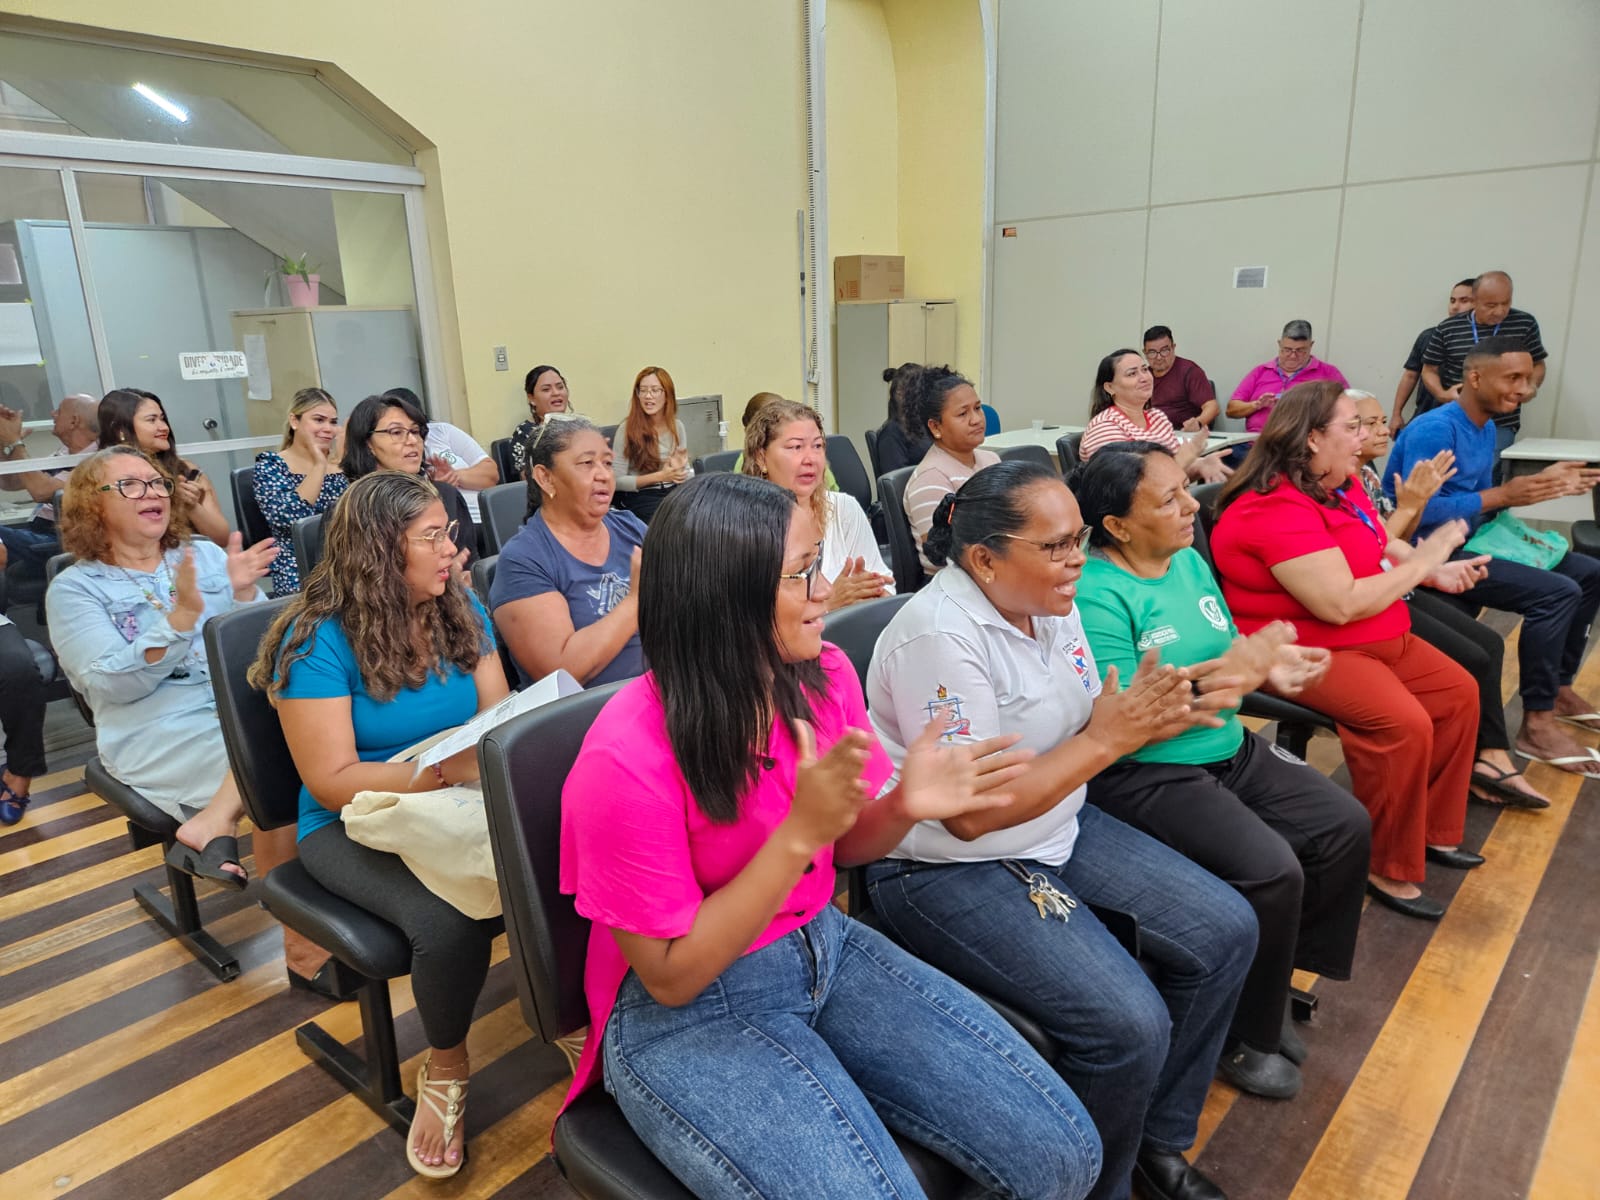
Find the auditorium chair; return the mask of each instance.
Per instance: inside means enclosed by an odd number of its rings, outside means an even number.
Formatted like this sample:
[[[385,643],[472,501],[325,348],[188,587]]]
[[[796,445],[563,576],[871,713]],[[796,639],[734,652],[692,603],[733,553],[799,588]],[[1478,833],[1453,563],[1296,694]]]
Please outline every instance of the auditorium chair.
[[[520,690],[520,676],[511,653],[498,628],[492,620],[492,609],[490,603],[490,593],[497,568],[498,554],[474,560],[470,569],[474,590],[487,611],[491,614],[491,629],[508,685],[514,690]]]
[[[509,437],[493,440],[489,447],[489,454],[496,464],[501,484],[515,482],[519,479],[512,460],[512,451],[513,439]]]
[[[897,593],[908,596],[924,586],[928,578],[921,564],[916,541],[910,527],[904,505],[905,489],[914,468],[906,467],[879,476],[878,491],[889,541],[891,566]]]
[[[340,965],[340,991],[356,991],[362,1022],[362,1055],[357,1054],[312,1021],[296,1028],[296,1040],[304,1052],[403,1136],[409,1129],[415,1105],[403,1092],[388,981],[410,974],[411,945],[400,929],[322,888],[297,858],[274,868],[263,881],[264,905],[279,922],[329,951]],[[204,636],[228,759],[246,811],[259,831],[295,824],[298,817],[300,781],[276,715],[265,694],[249,685],[245,677],[269,625],[289,601],[288,597],[240,607],[206,622]]]
[[[1079,464],[1079,452],[1084,433],[1081,431],[1068,434],[1058,439],[1056,445],[1062,476],[1068,476]]]
[[[826,453],[828,469],[832,471],[838,491],[851,495],[859,504],[864,514],[870,515],[873,505],[871,482],[861,461],[860,455],[851,439],[843,435],[828,435],[826,439]]]
[[[543,1042],[552,1043],[585,1027],[590,1020],[582,984],[590,924],[577,914],[572,897],[559,892],[560,803],[563,784],[589,728],[602,706],[625,682],[620,682],[568,696],[512,719],[485,736],[478,749],[489,826],[505,917],[510,962],[525,1020]],[[691,1200],[691,1195],[638,1139],[603,1085],[590,1088],[555,1121],[552,1140],[555,1159],[568,1183],[586,1200]],[[930,1197],[969,1195],[973,1183],[944,1159],[896,1137],[903,1154]]]
[[[1573,521],[1570,531],[1570,541],[1573,550],[1595,558],[1600,558],[1600,489],[1593,489],[1590,493],[1594,519]]]
[[[743,451],[738,449],[713,452],[695,460],[692,465],[697,476],[709,473],[731,472]]]
[[[1058,473],[1057,465],[1049,450],[1035,444],[1024,444],[1004,448],[998,452],[1001,461],[1022,461],[1034,463],[1047,469],[1053,473]]]
[[[237,522],[245,547],[252,546],[273,535],[271,527],[255,496],[253,482],[256,469],[253,465],[233,469],[230,473],[230,486]]]
[[[879,434],[877,430],[869,429],[864,432],[864,440],[867,448],[870,467],[874,479],[879,478],[884,473],[881,468],[878,447],[878,440]]]
[[[291,542],[294,550],[299,578],[303,585],[321,559],[323,544],[323,520],[326,513],[318,513],[311,516],[295,520],[291,527]]]
[[[525,483],[519,481],[497,485],[480,492],[478,498],[484,556],[496,556],[524,522],[527,514],[528,487]]]

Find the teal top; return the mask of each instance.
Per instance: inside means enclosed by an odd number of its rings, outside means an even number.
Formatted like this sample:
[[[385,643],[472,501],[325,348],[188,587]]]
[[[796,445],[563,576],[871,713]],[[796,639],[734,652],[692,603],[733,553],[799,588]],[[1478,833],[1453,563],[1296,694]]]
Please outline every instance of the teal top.
[[[1148,649],[1159,648],[1161,663],[1185,666],[1220,656],[1229,649],[1237,632],[1214,576],[1201,556],[1191,547],[1174,554],[1165,576],[1157,579],[1138,578],[1097,553],[1088,557],[1075,601],[1096,663],[1102,675],[1114,664],[1125,687]],[[1232,709],[1218,713],[1225,720],[1221,728],[1196,727],[1172,739],[1147,745],[1127,757],[1136,761],[1206,765],[1231,759],[1243,742],[1243,728]]]

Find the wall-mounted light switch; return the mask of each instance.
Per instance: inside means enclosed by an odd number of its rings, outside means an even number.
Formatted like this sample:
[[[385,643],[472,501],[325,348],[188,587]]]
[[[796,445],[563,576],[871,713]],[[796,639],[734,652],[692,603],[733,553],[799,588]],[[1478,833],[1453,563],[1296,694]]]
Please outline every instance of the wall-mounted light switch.
[[[508,355],[506,346],[496,346],[494,349],[494,370],[501,372],[507,371],[509,367]]]

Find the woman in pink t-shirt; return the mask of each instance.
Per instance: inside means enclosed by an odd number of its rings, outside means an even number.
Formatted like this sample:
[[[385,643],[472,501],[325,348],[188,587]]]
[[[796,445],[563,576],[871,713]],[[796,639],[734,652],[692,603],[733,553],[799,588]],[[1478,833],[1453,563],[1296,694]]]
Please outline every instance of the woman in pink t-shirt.
[[[1482,864],[1483,857],[1460,849],[1477,728],[1477,687],[1463,668],[1412,633],[1404,597],[1422,582],[1451,593],[1463,591],[1482,575],[1484,559],[1447,561],[1467,536],[1464,521],[1449,522],[1416,546],[1390,536],[1359,481],[1360,449],[1368,434],[1341,383],[1325,381],[1297,385],[1282,395],[1245,462],[1222,489],[1211,547],[1226,601],[1241,634],[1248,635],[1277,619],[1293,621],[1301,644],[1330,649],[1329,671],[1302,691],[1296,700],[1335,719],[1355,793],[1373,818],[1368,891],[1378,902],[1410,916],[1437,920],[1445,909],[1419,889],[1427,861],[1463,870]]]
[[[1163,411],[1149,405],[1154,392],[1154,376],[1140,352],[1126,348],[1113,351],[1100,361],[1091,394],[1090,420],[1079,445],[1079,458],[1085,463],[1102,448],[1112,444],[1139,441],[1153,442],[1170,450],[1189,478],[1205,482],[1220,482],[1230,473],[1218,457],[1201,455],[1207,442],[1205,430],[1180,438]]]
[[[643,548],[639,632],[652,672],[626,685],[597,717],[563,790],[561,878],[581,914],[593,921],[585,981],[593,1028],[575,1076],[574,1095],[601,1077],[639,1137],[696,1196],[803,1195],[813,1198],[922,1193],[887,1129],[932,1146],[991,1191],[1010,1196],[1083,1197],[1099,1172],[1100,1143],[1092,1123],[1066,1084],[980,999],[834,907],[835,863],[867,863],[889,850],[914,822],[1008,803],[998,792],[1022,769],[1009,736],[963,748],[941,744],[932,723],[910,751],[897,787],[885,788],[894,768],[870,732],[859,681],[844,654],[821,640],[828,591],[814,517],[789,491],[750,476],[715,473],[678,488],[660,508]]]

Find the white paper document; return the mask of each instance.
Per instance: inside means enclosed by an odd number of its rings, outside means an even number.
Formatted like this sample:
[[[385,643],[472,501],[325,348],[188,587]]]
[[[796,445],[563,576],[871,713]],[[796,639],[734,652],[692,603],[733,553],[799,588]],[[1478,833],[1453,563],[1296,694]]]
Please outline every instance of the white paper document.
[[[236,350],[182,352],[178,355],[181,378],[186,381],[200,381],[222,379],[244,378],[247,374],[247,366],[244,353]]]
[[[257,401],[269,401],[272,397],[272,387],[265,334],[244,334],[243,339],[243,351],[247,366],[247,399]]]
[[[424,742],[397,756],[397,761],[407,761],[411,754],[417,754],[414,774],[463,750],[475,746],[487,732],[517,716],[560,698],[582,691],[582,685],[565,670],[558,670],[519,692],[514,692],[492,708],[480,714],[470,722],[440,736]]]

